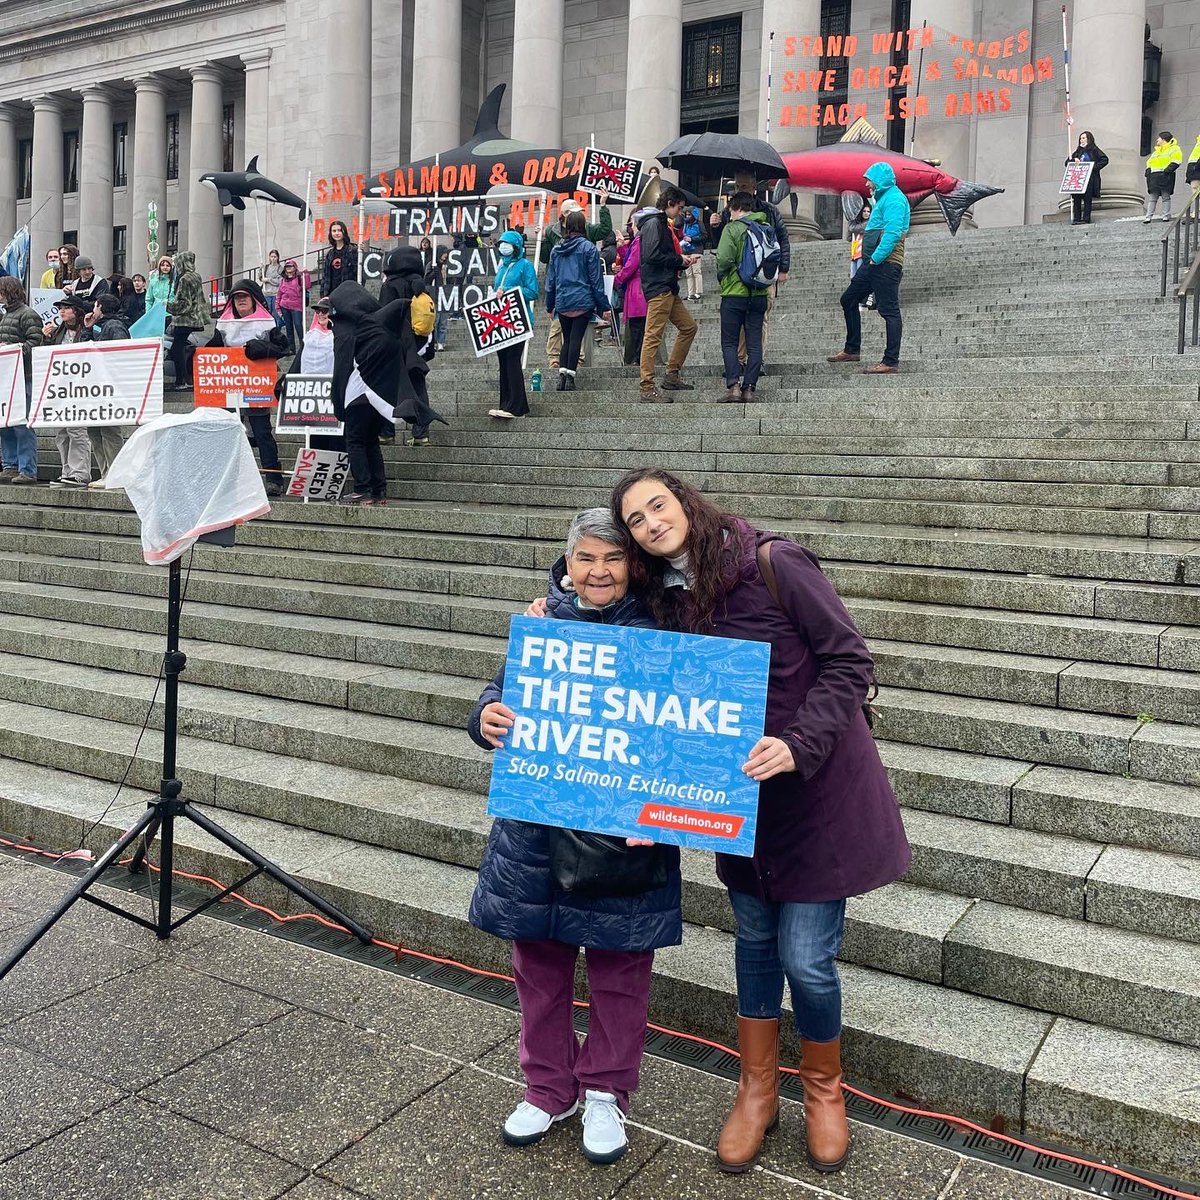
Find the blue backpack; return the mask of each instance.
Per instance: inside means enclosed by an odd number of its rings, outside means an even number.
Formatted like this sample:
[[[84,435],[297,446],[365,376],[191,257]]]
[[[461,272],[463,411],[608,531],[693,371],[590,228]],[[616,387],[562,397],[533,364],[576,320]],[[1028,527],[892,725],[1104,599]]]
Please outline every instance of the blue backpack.
[[[739,218],[745,224],[746,230],[738,272],[739,280],[750,289],[765,289],[775,284],[780,268],[781,250],[773,228],[748,219]]]

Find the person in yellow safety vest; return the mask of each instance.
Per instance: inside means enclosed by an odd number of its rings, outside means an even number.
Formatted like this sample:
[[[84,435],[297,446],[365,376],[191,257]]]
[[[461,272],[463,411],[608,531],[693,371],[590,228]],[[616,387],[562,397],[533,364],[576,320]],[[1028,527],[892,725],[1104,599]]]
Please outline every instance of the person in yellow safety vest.
[[[1185,178],[1187,183],[1200,186],[1200,135],[1197,135],[1196,143],[1191,152],[1188,159]]]
[[[1164,221],[1170,221],[1171,197],[1174,190],[1176,173],[1183,160],[1181,149],[1173,135],[1168,131],[1161,131],[1146,162],[1146,179],[1148,198],[1144,223],[1148,223],[1152,220],[1159,201],[1163,201],[1165,211],[1160,219]]]

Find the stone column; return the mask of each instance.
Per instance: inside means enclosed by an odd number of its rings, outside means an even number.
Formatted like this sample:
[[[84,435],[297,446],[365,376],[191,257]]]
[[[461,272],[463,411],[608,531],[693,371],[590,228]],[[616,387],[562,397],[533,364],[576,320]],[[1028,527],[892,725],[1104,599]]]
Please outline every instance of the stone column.
[[[43,269],[47,250],[60,246],[63,232],[63,109],[61,100],[54,96],[44,95],[34,99],[33,151],[30,219],[31,239],[30,262]]]
[[[786,36],[815,36],[821,32],[821,0],[764,0],[760,70],[759,136],[766,139],[768,126],[767,89],[767,68],[771,53],[771,35],[774,31],[773,75],[774,79],[770,118],[770,142],[780,154],[814,148],[817,144],[817,129],[793,124],[783,125],[780,116],[783,106],[813,101],[811,94],[801,93],[791,96],[782,92],[779,85],[784,69],[817,70],[820,59],[813,57],[784,60],[783,43]],[[815,220],[815,193],[796,192],[796,217],[791,216],[790,200],[784,201],[781,210],[793,240],[817,240],[822,236]]]
[[[186,249],[195,252],[197,269],[204,279],[219,272],[221,261],[222,208],[214,190],[199,183],[201,174],[222,171],[222,135],[223,80],[219,69],[209,62],[189,69],[192,79],[192,90],[188,200],[188,231]]]
[[[149,203],[157,204],[159,226],[158,233],[159,254],[165,252],[166,198],[166,82],[159,77],[149,75],[135,78],[135,97],[131,221],[128,240],[128,257],[131,264],[144,263],[147,270],[154,266],[148,255],[149,230],[147,226]]]
[[[334,0],[320,15],[331,35],[325,43],[323,70],[325,77],[325,102],[321,118],[324,133],[322,169],[328,173],[370,171],[371,115],[371,0]],[[437,0],[430,21],[430,31],[436,33],[437,24],[448,22],[449,14],[442,14],[441,8],[458,10],[459,0]],[[460,102],[457,75],[454,80],[434,78],[427,85],[433,90],[444,89],[456,105]]]
[[[107,276],[112,273],[113,213],[114,207],[112,169],[113,145],[112,110],[112,93],[100,84],[82,89],[83,117],[81,132],[79,245],[81,252],[92,258],[98,275]]]
[[[461,98],[462,0],[415,0],[414,17],[414,47],[412,81],[412,120],[411,157],[417,160],[457,146],[461,141]]]
[[[942,169],[960,179],[974,179],[971,158],[971,118],[948,118],[937,109],[940,103],[931,96],[931,113],[918,119],[915,154],[918,158],[939,160]],[[948,34],[971,38],[975,36],[975,13],[973,0],[914,0],[909,25],[919,29],[925,20],[935,31],[934,52],[926,51],[926,59],[941,58],[945,64],[953,61],[954,54],[948,44]],[[945,229],[945,220],[935,200],[928,198],[913,210],[911,227],[916,232],[923,228]],[[910,54],[910,62],[915,72],[920,52],[915,48]],[[963,224],[972,226],[969,214]],[[910,124],[907,133],[911,140],[912,128]],[[953,85],[942,85],[942,91]],[[922,95],[928,91],[923,85]]]
[[[16,112],[8,105],[0,103],[0,239],[6,241],[16,229],[18,174],[16,124]],[[30,273],[37,264],[33,262]]]
[[[515,8],[511,97],[512,107],[511,130],[513,138],[545,147],[556,147],[561,144],[562,127],[564,11],[564,0],[516,0]]]
[[[272,49],[268,47],[239,55],[245,69],[245,164],[257,156],[259,169],[265,174],[270,174],[269,128],[270,120],[269,68]],[[285,209],[276,214],[277,205],[254,202],[258,209],[256,226],[254,212],[248,210],[242,224],[244,243],[241,261],[246,262],[258,261],[258,236],[256,229],[260,230],[264,245],[264,259],[268,248],[275,240],[276,218],[296,217],[295,209]],[[295,189],[303,196],[303,189]]]
[[[625,127],[625,152],[648,161],[654,161],[658,152],[679,136],[681,98],[679,65],[682,60],[682,0],[629,0]]]
[[[1140,151],[1145,12],[1145,0],[1076,0],[1071,38],[1071,70],[1073,130],[1090,130],[1110,160],[1101,177],[1101,195],[1093,204],[1093,216],[1123,217],[1142,210],[1144,203],[1144,164]]]

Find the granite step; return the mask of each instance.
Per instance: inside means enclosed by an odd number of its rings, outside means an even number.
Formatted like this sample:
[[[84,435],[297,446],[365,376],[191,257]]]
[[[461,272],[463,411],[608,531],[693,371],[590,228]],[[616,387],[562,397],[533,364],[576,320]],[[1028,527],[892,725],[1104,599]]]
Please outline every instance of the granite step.
[[[850,963],[842,967],[846,1017],[845,1054],[852,1083],[911,1096],[933,1107],[990,1122],[999,1117],[1010,1132],[1027,1126],[1044,1137],[1066,1139],[1084,1149],[1120,1147],[1124,1160],[1175,1171],[1200,1165],[1200,1159],[1178,1148],[1200,1144],[1200,1115],[1186,1098],[1165,1094],[1154,1080],[1193,1078],[1200,1072],[1200,1054],[1194,1048],[1064,1018]],[[447,955],[497,971],[510,969],[502,944],[473,930],[463,918],[475,875],[472,870],[235,813],[224,813],[221,822],[384,937],[419,951]],[[732,939],[726,931],[688,924],[683,947],[657,954],[650,1017],[662,1024],[729,1041],[733,1033]],[[109,787],[34,766],[6,761],[0,824],[48,845],[74,844],[84,824],[98,818],[111,798]],[[235,878],[238,862],[204,835],[184,824],[178,829],[178,868],[223,879]],[[126,806],[109,813],[96,830],[95,845],[109,841],[144,806],[146,793],[129,792]],[[278,891],[250,885],[281,912],[292,907]],[[1138,1001],[1151,988],[1127,988]],[[1133,1074],[1118,1064],[1137,1062]]]

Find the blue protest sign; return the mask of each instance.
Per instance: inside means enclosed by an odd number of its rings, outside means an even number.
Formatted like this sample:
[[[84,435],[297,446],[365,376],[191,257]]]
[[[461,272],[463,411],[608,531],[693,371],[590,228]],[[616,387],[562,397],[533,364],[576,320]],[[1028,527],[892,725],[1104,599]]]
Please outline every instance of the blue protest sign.
[[[488,811],[490,815],[749,856],[753,854],[759,786],[740,770],[763,732],[770,650],[767,644],[646,629],[517,617],[511,623],[503,700],[517,715],[513,729],[494,759]]]

